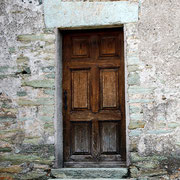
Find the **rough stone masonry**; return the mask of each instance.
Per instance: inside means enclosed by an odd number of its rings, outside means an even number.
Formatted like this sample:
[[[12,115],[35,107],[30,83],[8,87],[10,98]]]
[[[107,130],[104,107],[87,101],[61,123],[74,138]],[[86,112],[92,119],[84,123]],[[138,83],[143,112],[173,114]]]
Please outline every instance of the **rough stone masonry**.
[[[37,0],[1,0],[0,3],[0,177],[11,177],[17,179],[42,179],[46,177],[46,170],[54,167],[55,158],[54,153],[54,137],[55,95],[55,38],[54,29],[49,29],[45,26],[43,14],[43,1]],[[180,178],[180,21],[180,0],[140,0],[139,2],[132,0],[129,2],[135,2],[139,3],[139,18],[138,22],[124,24],[125,35],[125,39],[127,79],[127,109],[129,117],[127,136],[128,136],[129,178],[148,179],[176,179]]]

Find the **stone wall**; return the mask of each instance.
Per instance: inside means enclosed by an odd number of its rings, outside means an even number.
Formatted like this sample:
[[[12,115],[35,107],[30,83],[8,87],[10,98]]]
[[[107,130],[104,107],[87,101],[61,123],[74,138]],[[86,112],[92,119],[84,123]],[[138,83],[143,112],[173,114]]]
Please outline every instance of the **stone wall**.
[[[41,0],[0,0],[0,123],[0,176],[7,176],[22,179],[45,178],[46,170],[53,167],[54,163],[54,121],[55,100],[54,96],[55,92],[55,35],[54,30],[46,28],[44,24],[43,9],[43,5]],[[179,21],[180,17],[180,0],[141,0],[139,7],[139,21],[136,23],[129,23],[124,25],[125,33],[127,76],[127,121],[129,118],[128,131],[127,133],[129,150],[128,154],[130,162],[130,176],[135,178],[138,177],[150,177],[147,179],[178,179],[180,163],[180,46],[180,25]]]
[[[1,0],[0,3],[0,172],[0,176],[14,176],[18,179],[26,179],[45,175],[44,169],[47,169],[53,166],[54,158],[54,130],[53,126],[54,110],[54,93],[55,89],[54,84],[55,74],[54,70],[55,58],[55,35],[53,30],[45,28],[43,18],[43,8],[40,0],[20,0],[16,1],[12,0]]]
[[[126,25],[127,49],[128,89],[130,118],[129,129],[129,138],[130,144],[129,149],[130,153],[131,175],[133,177],[146,176],[160,178],[161,176],[165,178],[167,173],[168,174],[176,173],[176,176],[180,176],[179,170],[180,164],[180,85],[179,87],[180,79],[180,51],[179,46],[180,38],[179,23],[180,13],[179,9],[180,5],[180,1],[158,0],[143,0],[140,4],[139,20],[138,23],[130,24]],[[171,176],[170,179],[176,178],[175,176]]]

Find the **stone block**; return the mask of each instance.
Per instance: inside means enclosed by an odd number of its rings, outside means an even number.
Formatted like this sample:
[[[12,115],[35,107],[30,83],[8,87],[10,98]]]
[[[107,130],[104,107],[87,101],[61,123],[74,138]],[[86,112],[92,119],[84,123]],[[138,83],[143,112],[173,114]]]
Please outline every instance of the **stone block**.
[[[139,128],[144,128],[145,124],[145,122],[143,121],[131,121],[129,125],[129,129],[131,130]]]
[[[85,2],[87,3],[81,2],[64,2],[57,0],[45,0],[44,3],[45,23],[48,28],[55,28],[53,27],[63,28],[78,27],[103,26],[118,25],[130,22],[136,22],[138,19],[138,3],[136,2],[121,1],[109,2]]]
[[[55,100],[52,98],[37,98],[36,103],[38,105],[54,105],[55,104]]]
[[[55,75],[56,74],[53,73],[45,75],[46,78],[51,79],[55,79]]]
[[[142,132],[139,130],[131,130],[129,134],[129,136],[140,136]]]
[[[180,127],[180,123],[172,122],[168,122],[168,128],[175,128]]]
[[[39,143],[40,141],[40,137],[25,137],[24,141],[22,142],[25,144],[35,145]]]
[[[15,53],[16,51],[15,47],[9,47],[9,53]]]
[[[138,56],[127,56],[127,59],[128,65],[137,65],[141,64],[141,63]]]
[[[169,158],[162,156],[157,156],[159,155],[155,156],[157,155],[151,156],[139,156],[137,152],[131,152],[130,154],[130,158],[131,162],[136,164],[138,162],[152,161],[156,161],[154,160],[159,161],[167,160]]]
[[[48,112],[53,113],[54,113],[55,109],[56,108],[52,105],[46,105],[48,106],[45,105],[40,107],[39,108],[39,112],[43,112],[45,114],[50,113]]]
[[[42,71],[46,73],[54,72],[55,71],[55,67],[53,66],[49,66],[48,67],[44,67],[43,66]]]
[[[27,57],[22,56],[18,57],[16,61],[18,65],[19,64],[27,65],[29,61],[29,58]]]
[[[142,114],[138,113],[134,113],[130,115],[130,119],[132,120],[136,120],[136,121],[144,119],[143,118],[143,114],[141,113]]]
[[[43,171],[38,170],[40,171],[34,170],[33,171],[23,174],[21,174],[17,176],[16,175],[16,179],[23,180],[47,180],[48,178],[46,175],[47,173]]]
[[[34,162],[38,164],[43,164],[48,165],[52,164],[52,159],[49,160],[49,158],[41,158],[40,156],[32,155],[34,154],[29,155],[15,154],[5,154],[2,156],[1,154],[0,159],[0,161],[9,161],[13,163],[14,164],[18,164],[26,162]]]
[[[140,83],[140,78],[139,74],[135,73],[131,74],[128,76],[128,84],[131,85],[139,85]]]
[[[132,178],[136,178],[140,176],[139,170],[138,170],[136,166],[130,166],[130,173]]]
[[[45,130],[46,129],[51,128],[54,130],[54,123],[53,122],[47,123],[47,121],[44,125]]]
[[[18,41],[24,42],[39,41],[51,42],[55,42],[55,35],[53,34],[22,34],[24,35],[19,35],[17,38]]]
[[[53,117],[49,116],[39,116],[39,119],[42,121],[48,122],[49,121],[53,122]]]
[[[140,71],[139,66],[135,65],[131,65],[129,66],[128,67],[128,72],[133,72]]]
[[[54,96],[55,94],[55,90],[53,89],[45,89],[43,92],[48,95]]]
[[[23,169],[19,166],[15,165],[15,166],[6,167],[2,168],[0,168],[0,173],[20,173],[22,170]]]
[[[159,162],[156,160],[147,160],[149,161],[140,162],[136,163],[136,168],[137,166],[140,170],[140,168],[144,170],[148,170],[159,169],[160,167],[159,166]]]
[[[17,103],[21,106],[32,106],[47,105],[52,105],[56,102],[52,99],[50,98],[36,98],[35,101],[30,100],[26,99],[21,99],[17,100]]]
[[[28,86],[36,88],[53,88],[55,84],[54,85],[54,80],[34,80],[30,81],[24,81],[22,85],[23,86]]]
[[[137,86],[136,87],[132,86],[134,87],[129,87],[128,91],[130,95],[131,94],[149,94],[153,92],[153,88],[145,88]]]
[[[11,152],[13,150],[9,147],[0,147],[0,152]]]
[[[155,129],[157,130],[148,130],[147,133],[149,134],[156,135],[160,135],[167,134],[173,132],[173,130],[159,129]]]
[[[155,177],[159,179],[158,175],[159,176],[166,175],[167,173],[167,171],[163,169],[151,169],[153,170],[140,171],[141,177],[148,177],[149,180],[151,176],[152,177]]]
[[[150,103],[154,100],[152,99],[131,99],[130,98],[129,103]]]
[[[6,73],[9,68],[9,66],[0,66],[0,73]]]
[[[25,91],[18,91],[17,94],[17,96],[21,96],[20,97],[28,95],[27,94],[27,92]]]
[[[74,179],[95,179],[102,178],[115,179],[119,179],[127,175],[127,168],[64,168],[60,169],[52,169],[52,173],[55,177],[59,178]]]
[[[131,114],[136,113],[140,112],[141,109],[139,107],[130,105],[129,107],[130,111],[130,113],[133,113]]]

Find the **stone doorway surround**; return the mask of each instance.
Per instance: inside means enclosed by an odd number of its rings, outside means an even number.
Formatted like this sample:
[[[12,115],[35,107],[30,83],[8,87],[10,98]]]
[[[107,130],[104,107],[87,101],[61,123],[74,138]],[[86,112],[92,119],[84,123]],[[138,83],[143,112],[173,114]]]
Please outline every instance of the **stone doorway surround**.
[[[55,132],[55,155],[56,167],[59,168],[63,167],[63,133],[62,98],[62,41],[61,30],[72,29],[88,29],[101,28],[124,27],[125,63],[125,76],[126,116],[126,142],[127,166],[129,163],[128,142],[129,138],[128,133],[128,126],[130,117],[129,112],[128,88],[131,84],[131,78],[129,82],[128,75],[128,65],[138,64],[138,56],[137,37],[136,39],[137,31],[138,11],[139,4],[135,1],[128,1],[94,2],[63,2],[59,0],[44,0],[44,10],[45,24],[47,28],[55,28],[56,34],[56,94],[55,98],[56,104],[56,110],[54,122]]]

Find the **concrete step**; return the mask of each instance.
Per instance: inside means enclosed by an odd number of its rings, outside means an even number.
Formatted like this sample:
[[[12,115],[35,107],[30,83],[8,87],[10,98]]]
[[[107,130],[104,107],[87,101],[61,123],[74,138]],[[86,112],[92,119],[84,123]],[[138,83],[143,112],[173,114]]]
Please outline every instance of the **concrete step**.
[[[128,169],[126,168],[63,168],[59,169],[52,169],[52,174],[58,179],[78,179],[89,179],[87,180],[94,179],[100,179],[104,180],[109,179],[122,179],[126,177],[128,172]]]

